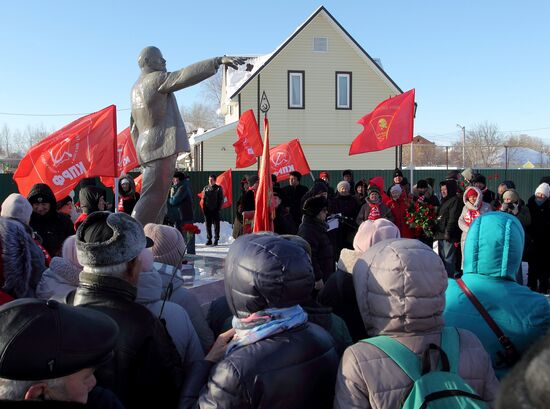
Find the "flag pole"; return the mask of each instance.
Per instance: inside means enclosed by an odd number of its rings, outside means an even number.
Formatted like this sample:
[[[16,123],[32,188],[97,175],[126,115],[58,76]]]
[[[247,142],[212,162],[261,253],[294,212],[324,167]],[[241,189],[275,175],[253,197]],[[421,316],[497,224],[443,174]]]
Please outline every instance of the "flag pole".
[[[414,161],[413,163],[414,157],[414,153],[413,155],[414,149],[414,137],[412,141],[411,140],[410,155],[410,191],[411,195],[413,192],[414,180],[414,175],[413,177],[414,171]]]
[[[114,179],[114,184],[113,188],[114,192],[114,212],[117,213],[118,213],[118,203],[119,199],[118,184],[119,179],[120,178],[116,177]]]

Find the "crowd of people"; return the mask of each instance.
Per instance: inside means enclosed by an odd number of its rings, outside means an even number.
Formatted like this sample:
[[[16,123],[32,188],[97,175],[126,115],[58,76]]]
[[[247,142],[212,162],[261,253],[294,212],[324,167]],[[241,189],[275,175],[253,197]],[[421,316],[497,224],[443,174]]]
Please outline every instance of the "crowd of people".
[[[120,199],[111,213],[105,190],[83,182],[76,205],[70,197],[57,201],[49,185],[35,184],[27,197],[13,193],[2,203],[0,217],[0,404],[105,408],[395,408],[438,399],[447,407],[545,408],[550,371],[548,269],[544,263],[550,228],[550,184],[543,178],[530,198],[520,199],[512,180],[501,183],[496,193],[488,190],[485,177],[470,170],[452,172],[438,185],[429,178],[411,186],[398,168],[387,190],[382,177],[355,181],[351,170],[344,171],[334,190],[327,172],[321,172],[310,190],[301,184],[301,173],[293,172],[286,187],[274,182],[273,199],[274,232],[249,233],[258,181],[256,174],[241,180],[242,195],[237,202],[233,231],[234,240],[225,259],[224,296],[203,305],[184,284],[185,255],[195,248],[182,226],[194,221],[189,175],[176,171],[168,197],[166,224],[141,224],[130,216],[140,196],[130,175],[119,180]],[[218,245],[223,191],[212,174],[203,191],[203,208],[207,224],[207,245]],[[523,282],[522,260],[528,262],[527,283]]]

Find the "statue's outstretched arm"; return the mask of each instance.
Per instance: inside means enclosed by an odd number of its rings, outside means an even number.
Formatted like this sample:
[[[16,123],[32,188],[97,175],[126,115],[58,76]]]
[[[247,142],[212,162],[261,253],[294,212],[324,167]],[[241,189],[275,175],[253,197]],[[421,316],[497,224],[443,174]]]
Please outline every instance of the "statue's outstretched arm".
[[[244,59],[237,57],[218,57],[196,63],[177,71],[169,73],[166,79],[157,90],[162,93],[170,93],[196,84],[210,77],[215,74],[219,66],[222,64],[235,69],[244,62]]]

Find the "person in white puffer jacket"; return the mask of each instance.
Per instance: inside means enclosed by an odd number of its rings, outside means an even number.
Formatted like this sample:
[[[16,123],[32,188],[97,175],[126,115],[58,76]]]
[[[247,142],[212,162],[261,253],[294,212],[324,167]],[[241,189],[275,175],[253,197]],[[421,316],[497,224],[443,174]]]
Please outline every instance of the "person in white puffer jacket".
[[[79,281],[79,275],[83,268],[78,261],[76,254],[76,248],[75,235],[67,237],[62,246],[62,257],[53,257],[50,263],[49,268],[44,271],[36,289],[36,297],[43,300],[52,299],[63,302],[68,294],[77,288]]]
[[[140,254],[139,258],[141,265],[141,271],[138,285],[136,302],[144,306],[156,316],[164,322],[167,330],[173,341],[184,363],[200,360],[204,359],[204,353],[195,330],[185,309],[173,302],[164,300],[162,295],[163,291],[162,280],[158,272],[154,268],[153,263],[153,254],[149,248],[144,248]]]
[[[196,297],[188,289],[184,287],[184,280],[181,269],[186,245],[181,233],[175,228],[170,226],[149,223],[144,227],[145,234],[153,240],[154,244],[151,248],[154,258],[154,267],[159,273],[163,283],[163,296],[170,283],[173,285],[168,299],[184,308],[189,316],[201,343],[204,353],[209,351],[214,342],[214,336],[212,331],[209,327],[202,309]]]

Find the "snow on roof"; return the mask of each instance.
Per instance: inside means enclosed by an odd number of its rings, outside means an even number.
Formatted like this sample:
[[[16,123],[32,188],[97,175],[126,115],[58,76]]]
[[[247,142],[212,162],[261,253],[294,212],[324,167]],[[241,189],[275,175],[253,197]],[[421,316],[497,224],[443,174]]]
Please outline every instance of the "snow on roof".
[[[189,137],[190,146],[193,146],[201,142],[203,142],[209,139],[219,135],[234,128],[236,128],[238,121],[234,121],[234,122],[215,128],[205,131],[201,133],[194,134]]]
[[[245,63],[239,66],[237,70],[231,69],[226,71],[226,95],[227,99],[224,103],[229,103],[231,98],[235,92],[265,64],[273,54],[273,53],[254,57],[245,58]]]

